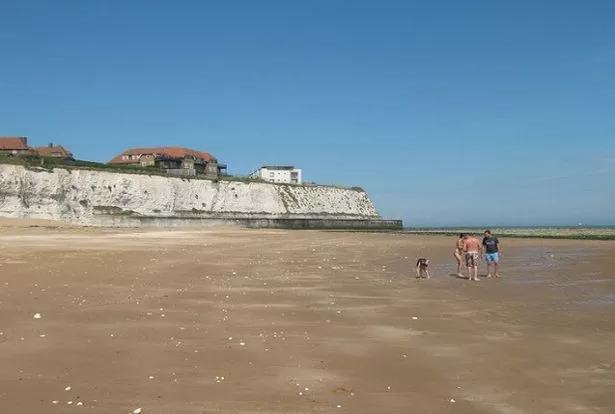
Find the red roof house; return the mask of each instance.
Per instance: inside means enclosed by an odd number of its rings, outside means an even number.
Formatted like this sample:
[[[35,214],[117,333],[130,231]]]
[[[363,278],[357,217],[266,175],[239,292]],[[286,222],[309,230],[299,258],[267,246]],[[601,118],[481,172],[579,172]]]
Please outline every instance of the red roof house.
[[[113,158],[109,163],[110,164],[141,165],[146,157],[151,158],[151,157],[159,159],[181,159],[189,157],[194,159],[195,161],[208,162],[216,161],[214,157],[209,153],[180,147],[153,147],[149,148],[136,148],[127,150]]]
[[[168,174],[186,176],[195,176],[199,174],[204,174],[205,176],[216,177],[221,172],[226,170],[226,165],[218,163],[217,159],[209,153],[180,147],[152,147],[148,148],[136,148],[127,150],[113,158],[109,163],[112,165],[136,165],[146,167],[155,167],[166,170]]]
[[[45,147],[37,147],[33,148],[39,156],[46,157],[53,157],[67,159],[73,159],[73,154],[69,150],[64,147],[60,145],[55,145],[51,143]]]
[[[0,152],[5,153],[16,155],[30,152],[31,150],[27,143],[27,137],[0,137]]]

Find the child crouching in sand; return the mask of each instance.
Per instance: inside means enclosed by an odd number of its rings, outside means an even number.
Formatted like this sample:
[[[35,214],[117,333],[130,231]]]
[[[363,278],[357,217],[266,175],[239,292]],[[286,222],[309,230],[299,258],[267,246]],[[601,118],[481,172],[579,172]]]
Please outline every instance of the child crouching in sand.
[[[428,270],[429,260],[425,258],[419,258],[416,264],[416,268],[417,278],[423,278],[430,279],[429,271]]]

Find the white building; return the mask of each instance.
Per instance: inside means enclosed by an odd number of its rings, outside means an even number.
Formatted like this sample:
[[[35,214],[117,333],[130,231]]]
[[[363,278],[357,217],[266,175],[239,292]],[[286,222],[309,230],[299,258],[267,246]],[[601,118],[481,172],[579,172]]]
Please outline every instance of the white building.
[[[278,183],[302,184],[302,173],[301,169],[294,168],[293,166],[263,166],[250,174],[250,177],[260,179],[266,181]]]

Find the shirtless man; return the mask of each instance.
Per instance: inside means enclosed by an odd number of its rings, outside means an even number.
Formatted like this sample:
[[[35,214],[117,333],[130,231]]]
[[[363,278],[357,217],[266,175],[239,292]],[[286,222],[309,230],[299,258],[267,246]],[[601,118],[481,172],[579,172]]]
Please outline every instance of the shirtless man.
[[[468,270],[468,279],[472,281],[479,281],[478,274],[478,266],[480,254],[482,251],[482,246],[478,239],[465,233],[464,238],[464,244],[465,260],[466,266]]]

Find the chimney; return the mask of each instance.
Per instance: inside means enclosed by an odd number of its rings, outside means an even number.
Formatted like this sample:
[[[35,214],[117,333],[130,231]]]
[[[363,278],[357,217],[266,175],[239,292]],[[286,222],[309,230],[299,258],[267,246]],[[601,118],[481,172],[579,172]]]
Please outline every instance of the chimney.
[[[49,143],[48,146],[49,148],[53,148],[53,143]]]

